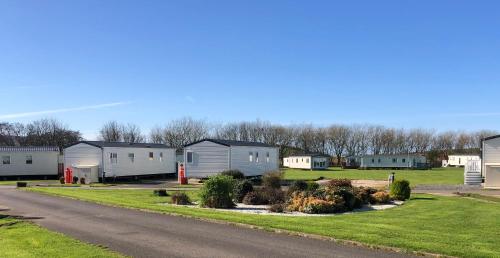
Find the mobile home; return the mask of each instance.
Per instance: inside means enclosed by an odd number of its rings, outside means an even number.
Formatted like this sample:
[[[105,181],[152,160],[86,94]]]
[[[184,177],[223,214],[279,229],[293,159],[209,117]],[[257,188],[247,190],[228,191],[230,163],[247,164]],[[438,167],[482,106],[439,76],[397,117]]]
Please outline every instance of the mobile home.
[[[484,179],[484,187],[489,188],[500,188],[500,135],[484,138],[481,144],[482,158],[481,169],[481,173]]]
[[[449,155],[448,158],[448,160],[443,160],[443,167],[453,166],[454,167],[464,167],[470,159],[471,160],[480,160],[480,156],[478,155]]]
[[[312,170],[317,169],[328,169],[330,161],[330,156],[324,154],[314,153],[310,154],[299,154],[291,155],[287,157],[283,158],[283,166],[285,167],[301,169],[308,169]]]
[[[221,172],[225,170],[239,170],[247,176],[258,176],[268,171],[278,170],[279,166],[278,155],[278,148],[267,144],[256,142],[237,141],[213,139],[204,139],[199,141],[186,145],[184,149],[184,156],[186,176],[193,178],[204,178]]]
[[[399,169],[409,168],[414,169],[427,168],[426,157],[422,155],[418,154],[384,154],[382,155],[364,155],[348,158],[348,166],[353,167],[358,167],[362,169],[380,168]]]
[[[73,169],[74,173],[77,177],[84,177],[87,182],[96,182],[98,178],[107,177],[117,177],[171,174],[176,172],[175,149],[162,144],[138,143],[112,142],[94,141],[81,141],[66,147],[64,150],[64,160],[65,166]]]
[[[48,146],[26,146],[22,147],[4,146],[0,146],[0,153],[1,161],[0,166],[0,177],[18,176],[57,177],[58,171],[59,156],[60,152],[58,147]]]

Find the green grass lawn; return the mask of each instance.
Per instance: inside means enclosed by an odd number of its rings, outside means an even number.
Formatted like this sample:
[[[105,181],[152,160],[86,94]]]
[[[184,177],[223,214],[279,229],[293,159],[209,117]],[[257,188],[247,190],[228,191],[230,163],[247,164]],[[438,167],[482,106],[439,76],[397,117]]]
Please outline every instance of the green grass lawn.
[[[32,223],[0,215],[0,257],[50,257],[123,257],[118,254],[97,246],[86,244],[58,233],[52,232],[38,226]]]
[[[464,171],[463,168],[435,168],[431,170],[362,170],[352,169],[330,168],[327,170],[320,170],[314,171],[295,169],[282,169],[285,173],[285,179],[292,180],[315,180],[321,177],[328,179],[341,178],[375,180],[386,180],[391,172],[395,172],[396,179],[408,179],[413,186],[422,184],[445,185],[452,185],[463,184],[463,175]]]
[[[169,205],[163,205],[169,201],[169,197],[157,197],[152,195],[152,190],[122,190],[47,188],[28,188],[27,190],[43,193],[64,196],[111,205],[185,215],[194,217],[214,219],[259,226],[265,229],[279,229],[325,236],[346,240],[358,241],[371,245],[375,245],[395,247],[410,251],[428,252],[465,257],[500,257],[500,203],[492,202],[466,197],[447,197],[417,194],[412,196],[412,199],[400,207],[382,211],[377,211],[322,217],[301,217],[254,215],[231,212],[226,212]],[[196,191],[190,191],[191,198],[196,199]]]
[[[36,183],[34,184],[43,183],[51,183],[49,184],[58,183],[60,182],[57,180],[8,180],[6,181],[0,181],[0,185],[16,185],[17,182],[28,182],[26,183],[31,184]]]

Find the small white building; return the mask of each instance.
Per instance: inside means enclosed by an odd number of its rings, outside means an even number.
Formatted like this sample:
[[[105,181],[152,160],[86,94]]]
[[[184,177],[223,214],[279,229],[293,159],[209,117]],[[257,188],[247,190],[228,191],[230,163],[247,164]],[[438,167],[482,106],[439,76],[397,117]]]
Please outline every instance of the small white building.
[[[279,153],[278,148],[267,144],[256,142],[236,141],[212,139],[205,139],[186,145],[184,149],[185,172],[187,177],[194,178],[205,178],[219,173],[225,170],[239,170],[247,176],[258,176],[269,171],[274,171],[279,169]]]
[[[426,157],[422,155],[418,154],[382,154],[380,155],[365,155],[353,157],[347,159],[348,166],[353,167],[358,167],[362,169],[379,168],[389,168],[402,169],[406,168],[413,169],[427,168]]]
[[[0,155],[1,159],[0,164],[0,177],[15,176],[47,176],[56,177],[58,174],[59,153],[59,148],[50,146],[26,146],[24,147],[0,146]]]
[[[162,144],[138,143],[111,142],[95,141],[81,141],[64,148],[64,161],[65,167],[71,167],[76,177],[84,177],[87,183],[98,181],[98,178],[107,177],[141,176],[146,175],[171,174],[176,172],[175,149]]]
[[[317,169],[328,169],[330,161],[330,156],[324,154],[312,153],[310,154],[299,154],[291,155],[287,157],[283,158],[283,166],[285,167],[301,169],[308,169],[312,170]]]
[[[489,188],[500,188],[500,135],[489,137],[482,140],[481,146],[482,154],[481,173],[484,180],[484,187]]]
[[[448,155],[448,160],[444,160],[442,161],[443,167],[449,167],[447,166],[458,167],[464,167],[467,163],[468,161],[473,160],[480,160],[480,156],[478,155]]]

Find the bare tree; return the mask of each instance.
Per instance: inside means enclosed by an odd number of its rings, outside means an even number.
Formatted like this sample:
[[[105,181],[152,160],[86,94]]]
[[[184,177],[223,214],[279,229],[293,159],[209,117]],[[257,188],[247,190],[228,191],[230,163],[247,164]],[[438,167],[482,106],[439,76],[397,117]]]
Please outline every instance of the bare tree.
[[[185,145],[208,137],[209,136],[210,126],[205,121],[201,120],[195,120],[191,118],[182,118],[180,119],[171,121],[163,130],[163,140],[166,144],[176,148],[181,148]]]
[[[347,143],[351,133],[349,128],[345,126],[339,125],[334,125],[327,128],[327,134],[328,144],[331,150],[330,153],[332,153],[336,156],[337,160],[337,164],[341,164],[342,155],[345,154],[346,146],[347,148]]]
[[[163,144],[164,144],[163,135],[163,130],[161,127],[157,126],[156,126],[152,128],[149,135],[149,138],[152,143]]]
[[[105,123],[101,129],[100,132],[100,136],[101,140],[108,142],[119,142],[123,141],[123,126],[118,123],[119,122],[113,121],[108,121],[110,122]]]
[[[135,143],[144,142],[146,138],[142,135],[140,127],[134,124],[129,123],[125,126],[122,126],[122,134],[123,140],[124,142]]]

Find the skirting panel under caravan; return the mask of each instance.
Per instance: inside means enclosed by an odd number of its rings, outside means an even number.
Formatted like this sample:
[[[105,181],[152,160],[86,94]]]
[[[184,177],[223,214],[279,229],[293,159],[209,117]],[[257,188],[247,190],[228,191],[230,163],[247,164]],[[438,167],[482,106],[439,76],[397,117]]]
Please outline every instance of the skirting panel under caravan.
[[[485,179],[484,186],[486,188],[500,188],[500,165],[491,165],[485,164],[485,171],[484,175]]]

